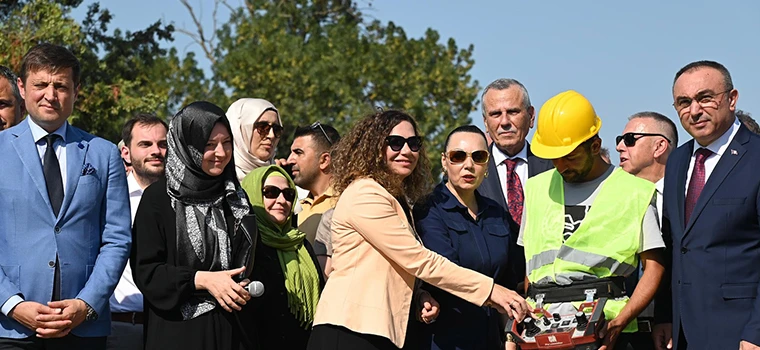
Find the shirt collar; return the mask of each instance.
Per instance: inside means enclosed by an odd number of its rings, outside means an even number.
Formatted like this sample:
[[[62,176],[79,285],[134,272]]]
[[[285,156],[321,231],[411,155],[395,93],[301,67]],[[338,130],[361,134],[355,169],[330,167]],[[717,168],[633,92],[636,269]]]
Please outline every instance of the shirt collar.
[[[443,201],[441,205],[442,209],[450,210],[454,209],[467,210],[467,209],[453,194],[445,184],[445,182],[441,182],[438,186],[443,196]],[[478,215],[486,210],[489,205],[490,205],[489,201],[483,201],[479,193],[475,190],[475,194],[478,205]]]
[[[494,161],[497,166],[503,163],[506,159],[513,159],[517,158],[523,161],[527,161],[527,154],[528,144],[526,140],[523,147],[519,153],[511,157],[509,156],[498,148],[495,143],[492,144],[491,151],[491,156],[493,157]]]
[[[316,198],[315,199],[309,191],[309,193],[305,198],[300,201],[301,204],[310,204],[320,200],[325,200],[334,196],[334,191],[331,185],[323,194]]]
[[[29,121],[29,125],[33,138],[36,143],[43,139],[43,138],[49,134],[49,133],[40,126],[35,123],[31,117],[27,116],[27,120]],[[66,142],[66,134],[68,122],[66,121],[63,125],[52,133],[60,136],[64,143]]]
[[[664,178],[660,178],[655,184],[656,191],[660,194],[664,193],[663,192],[664,187]]]
[[[738,118],[735,118],[734,122],[729,129],[725,132],[717,139],[710,144],[706,146],[701,146],[695,139],[694,144],[695,142],[692,152],[692,157],[699,148],[705,148],[711,151],[715,154],[720,157],[725,151],[728,147],[731,141],[740,128],[740,124]]]
[[[134,173],[132,172],[131,171],[127,177],[129,196],[136,195],[141,195],[143,192],[143,190],[139,184],[134,176]]]

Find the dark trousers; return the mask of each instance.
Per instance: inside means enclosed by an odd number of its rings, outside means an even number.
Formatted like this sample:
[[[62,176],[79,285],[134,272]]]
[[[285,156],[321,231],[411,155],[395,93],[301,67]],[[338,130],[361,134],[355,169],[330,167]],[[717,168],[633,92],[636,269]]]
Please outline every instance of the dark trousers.
[[[363,334],[355,332],[343,327],[326,324],[315,326],[312,330],[307,349],[312,350],[399,350],[388,338],[375,335]]]
[[[75,349],[102,350],[106,350],[106,337],[79,337],[69,334],[62,338],[44,339],[33,336],[28,338],[17,339],[9,338],[0,338],[0,350],[66,350]]]
[[[655,350],[654,343],[652,338],[652,334],[648,332],[637,332],[635,333],[621,333],[615,346],[615,350]]]

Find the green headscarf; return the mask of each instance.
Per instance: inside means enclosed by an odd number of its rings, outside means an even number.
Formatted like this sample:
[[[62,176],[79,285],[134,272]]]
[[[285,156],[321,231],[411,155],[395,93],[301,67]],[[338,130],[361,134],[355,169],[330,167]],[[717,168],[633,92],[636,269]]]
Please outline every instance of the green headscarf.
[[[293,209],[296,203],[292,204],[290,214],[283,225],[279,225],[270,220],[264,205],[264,200],[262,190],[266,179],[271,176],[277,176],[284,177],[288,182],[290,188],[295,189],[295,184],[283,169],[275,165],[270,165],[252,170],[244,178],[241,185],[246,192],[252,205],[258,226],[259,233],[263,243],[277,250],[280,265],[285,277],[285,285],[288,296],[288,303],[291,312],[306,329],[312,324],[319,295],[319,274],[304,244],[305,234],[293,226]]]

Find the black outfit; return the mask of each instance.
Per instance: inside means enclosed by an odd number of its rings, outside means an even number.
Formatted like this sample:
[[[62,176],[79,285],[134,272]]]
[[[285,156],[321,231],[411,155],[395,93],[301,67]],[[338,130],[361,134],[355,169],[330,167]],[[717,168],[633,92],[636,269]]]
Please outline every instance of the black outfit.
[[[45,339],[39,338],[35,336],[21,339],[5,338],[0,338],[0,350],[58,350],[81,349],[106,349],[106,337],[78,337],[72,334],[66,336],[61,338]]]
[[[493,155],[489,158],[488,169],[489,176],[485,178],[477,190],[478,193],[485,197],[495,201],[505,210],[509,220],[510,231],[513,233],[512,238],[512,243],[510,247],[510,255],[514,256],[515,263],[511,267],[513,277],[508,283],[503,285],[508,288],[514,290],[518,283],[524,282],[526,268],[524,256],[524,250],[522,246],[517,245],[517,240],[520,227],[512,217],[507,209],[507,203],[502,190],[503,184],[506,183],[506,179],[500,179]],[[530,149],[530,145],[526,142],[525,147],[527,147],[527,157],[528,173],[529,178],[546,171],[554,168],[553,163],[549,160],[544,159],[534,156]],[[490,148],[491,153],[499,152],[494,143]],[[527,179],[521,179],[523,185]],[[522,293],[522,290],[517,290],[518,293]]]
[[[245,317],[239,317],[237,312],[230,313],[218,306],[212,310],[195,318],[184,320],[179,307],[192,297],[208,292],[196,291],[194,281],[196,269],[178,264],[176,225],[176,216],[167,193],[166,180],[162,179],[147,188],[144,193],[137,212],[133,228],[133,247],[131,259],[135,283],[144,295],[145,304],[144,308],[147,318],[145,329],[146,350],[155,349],[199,349],[247,349],[244,332],[253,329],[253,325],[245,323]],[[225,216],[228,222],[232,219],[229,214]]]
[[[285,283],[285,277],[281,267],[276,249],[266,245],[259,241],[257,245],[253,271],[250,280],[259,281],[264,285],[265,291],[262,296],[248,301],[241,316],[250,319],[246,323],[255,326],[256,340],[259,349],[265,350],[272,349],[287,349],[291,350],[306,349],[311,332],[311,325],[304,327],[290,311],[288,305],[288,298]],[[324,277],[311,245],[304,239],[305,245],[318,272],[320,280],[320,292],[325,284]]]
[[[311,338],[309,342],[309,350],[332,349],[372,350],[399,350],[388,338],[380,336],[354,332],[344,327],[327,324],[322,324],[314,327]]]

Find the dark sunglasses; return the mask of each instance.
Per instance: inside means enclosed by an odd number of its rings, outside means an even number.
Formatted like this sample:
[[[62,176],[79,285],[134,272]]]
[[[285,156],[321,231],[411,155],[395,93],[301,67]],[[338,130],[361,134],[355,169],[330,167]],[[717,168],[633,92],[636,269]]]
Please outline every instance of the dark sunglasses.
[[[262,192],[264,197],[270,199],[275,199],[279,197],[281,193],[286,201],[293,202],[296,196],[296,190],[291,188],[280,189],[279,187],[273,186],[263,186]]]
[[[387,136],[385,140],[389,147],[395,152],[400,152],[406,143],[412,152],[418,152],[422,145],[422,138],[419,136],[414,136],[407,138],[401,136],[395,135]]]
[[[325,131],[322,125],[319,121],[316,122],[310,125],[310,128],[313,129],[319,128],[322,132],[325,137],[331,146],[332,144],[333,146],[333,142],[331,139]]]
[[[462,150],[453,150],[449,151],[447,156],[450,162],[454,164],[462,163],[466,161],[467,157],[471,157],[474,163],[479,164],[483,164],[487,163],[489,159],[489,155],[488,151],[484,150],[480,150],[469,153]]]
[[[270,129],[273,130],[274,136],[276,138],[280,138],[284,130],[283,126],[263,121],[253,123],[254,128],[262,137],[266,137],[269,133]]]
[[[616,145],[623,141],[626,147],[633,147],[639,139],[644,137],[651,136],[656,136],[663,137],[668,143],[672,143],[667,137],[661,134],[657,133],[627,133],[623,135],[615,136]]]

